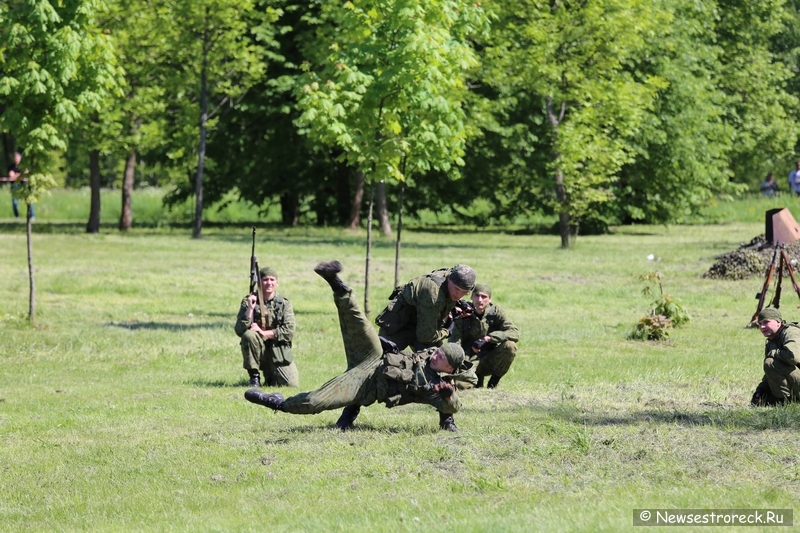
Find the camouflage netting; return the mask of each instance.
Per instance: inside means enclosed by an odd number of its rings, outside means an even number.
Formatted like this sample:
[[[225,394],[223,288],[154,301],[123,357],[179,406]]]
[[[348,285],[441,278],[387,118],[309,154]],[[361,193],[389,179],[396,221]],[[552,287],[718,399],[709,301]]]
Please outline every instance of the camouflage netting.
[[[717,260],[703,277],[708,278],[736,280],[765,275],[774,252],[774,247],[766,241],[765,235],[761,234],[747,243],[741,245],[738,250],[718,256]],[[800,240],[785,246],[787,256],[790,261],[795,260],[799,263],[792,265],[797,277],[800,264]],[[788,276],[788,272],[783,273]]]

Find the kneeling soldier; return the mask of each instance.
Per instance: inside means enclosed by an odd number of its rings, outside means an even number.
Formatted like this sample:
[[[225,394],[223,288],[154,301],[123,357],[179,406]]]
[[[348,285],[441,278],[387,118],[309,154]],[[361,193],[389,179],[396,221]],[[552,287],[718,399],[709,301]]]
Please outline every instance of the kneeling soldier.
[[[279,284],[277,272],[272,267],[261,268],[259,276],[264,302],[260,302],[257,294],[247,295],[242,301],[234,328],[236,333],[241,339],[240,344],[243,357],[243,366],[249,376],[249,386],[257,387],[261,386],[259,371],[264,372],[264,385],[299,387],[299,376],[297,368],[293,360],[292,343],[296,326],[292,304],[289,299],[276,292]]]
[[[800,362],[800,326],[796,323],[788,323],[784,321],[778,309],[768,307],[762,310],[757,317],[758,326],[761,332],[767,339],[765,348],[764,375],[762,382],[757,386],[750,404],[758,406],[769,406],[795,401],[800,397],[800,370],[798,366]]]
[[[339,317],[347,363],[347,371],[333,378],[316,390],[299,394],[285,399],[280,393],[267,394],[257,389],[248,390],[244,395],[248,401],[279,411],[295,414],[314,414],[329,410],[346,408],[336,425],[342,430],[351,429],[361,407],[377,402],[383,403],[389,408],[410,403],[429,404],[441,413],[456,413],[461,405],[452,382],[454,372],[464,364],[464,352],[457,344],[430,348],[415,352],[399,351],[388,342],[385,349],[378,335],[358,305],[351,289],[344,284],[337,274],[343,269],[338,261],[319,264],[314,270],[331,285]]]
[[[490,376],[487,388],[495,388],[501,379],[508,371],[516,355],[519,330],[507,317],[505,311],[492,303],[491,288],[486,284],[476,284],[472,293],[472,304],[474,309],[470,315],[460,317],[455,320],[452,334],[449,339],[451,343],[460,343],[465,352],[467,360],[478,363],[475,372],[477,376],[477,388],[482,387],[485,376]],[[472,388],[468,380],[458,380],[458,388]]]

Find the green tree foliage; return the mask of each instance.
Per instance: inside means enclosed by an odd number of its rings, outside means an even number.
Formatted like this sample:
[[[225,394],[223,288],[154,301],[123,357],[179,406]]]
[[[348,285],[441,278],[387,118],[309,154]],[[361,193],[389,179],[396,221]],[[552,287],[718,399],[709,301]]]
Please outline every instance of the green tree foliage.
[[[669,16],[649,2],[641,0],[592,0],[580,3],[557,2],[545,3],[532,0],[518,0],[503,5],[487,57],[493,66],[490,77],[502,98],[514,99],[522,91],[532,92],[541,107],[535,111],[549,124],[545,139],[541,139],[537,148],[550,154],[546,176],[533,176],[530,185],[545,202],[545,206],[560,215],[559,230],[564,248],[570,246],[570,227],[613,199],[612,187],[622,166],[632,161],[635,153],[632,141],[640,132],[648,109],[652,109],[655,93],[665,83],[656,76],[640,73],[636,67],[659,26],[669,22]]]
[[[99,0],[65,0],[55,3],[45,0],[28,0],[0,4],[0,117],[0,129],[12,134],[20,146],[24,147],[30,172],[27,186],[16,189],[14,194],[27,204],[35,203],[43,192],[54,185],[50,169],[43,167],[42,162],[47,160],[46,154],[55,149],[63,150],[66,146],[65,131],[81,114],[96,110],[103,100],[104,94],[115,87],[115,60],[110,41],[94,23],[94,17],[105,5]],[[28,212],[27,225],[30,290],[29,319],[35,320],[35,289],[33,272],[30,210]]]
[[[465,79],[468,72],[477,66],[476,56],[467,37],[485,33],[487,20],[479,4],[452,0],[359,0],[345,3],[324,2],[316,42],[308,47],[305,77],[298,91],[298,106],[303,112],[297,122],[303,133],[325,145],[342,149],[344,160],[368,174],[371,181],[404,181],[406,175],[433,169],[447,172],[461,164],[468,135],[463,105],[467,90]]]
[[[169,102],[168,111],[173,118],[170,127],[170,146],[168,157],[179,165],[187,175],[194,176],[196,207],[193,237],[200,237],[202,226],[203,192],[204,171],[214,169],[214,161],[206,161],[206,149],[209,133],[214,131],[219,120],[219,115],[232,109],[265,73],[265,42],[271,31],[271,25],[281,13],[269,7],[264,8],[267,20],[255,25],[253,19],[256,3],[251,0],[160,0],[159,15],[171,21],[174,30],[169,50],[169,59],[166,65],[170,74],[165,81]]]

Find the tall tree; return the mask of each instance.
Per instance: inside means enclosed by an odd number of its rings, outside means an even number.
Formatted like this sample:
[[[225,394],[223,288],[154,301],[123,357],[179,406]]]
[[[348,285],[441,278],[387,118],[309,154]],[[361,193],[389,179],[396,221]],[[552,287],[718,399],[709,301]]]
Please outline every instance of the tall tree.
[[[176,30],[175,39],[172,43],[170,68],[173,74],[168,80],[172,112],[174,117],[171,157],[182,161],[185,168],[194,174],[196,203],[192,237],[200,239],[202,230],[204,176],[209,164],[206,155],[209,134],[217,125],[220,113],[230,110],[264,74],[266,49],[264,43],[271,31],[271,25],[279,16],[279,11],[268,7],[265,11],[268,20],[256,26],[252,24],[256,4],[254,0],[160,0],[165,16],[170,16]]]
[[[367,184],[402,181],[406,179],[400,165],[405,162],[407,174],[433,169],[452,173],[463,161],[467,133],[465,109],[461,106],[466,97],[466,76],[477,64],[477,57],[468,38],[487,31],[487,19],[479,3],[451,0],[357,0],[352,2],[323,4],[317,38],[309,44],[305,56],[307,73],[297,90],[298,106],[303,113],[297,122],[302,132],[321,144],[342,150],[342,159],[364,173]]]
[[[539,113],[549,126],[545,145],[538,148],[548,150],[550,157],[548,169],[554,195],[547,194],[541,179],[533,179],[530,186],[541,191],[541,197],[553,197],[550,206],[558,215],[562,247],[570,247],[572,230],[580,219],[591,214],[594,207],[612,200],[611,187],[620,168],[634,157],[634,147],[631,141],[640,130],[647,109],[652,108],[654,95],[663,82],[654,76],[639,76],[634,66],[646,47],[647,39],[656,34],[656,28],[668,20],[668,15],[646,0],[590,0],[578,3],[553,1],[548,4],[532,0],[514,0],[502,5],[492,45],[485,55],[494,67],[492,78],[497,80],[495,86],[503,98],[510,97],[521,91],[528,91],[538,96],[542,104]]]
[[[17,189],[15,195],[29,204],[38,201],[40,195],[55,183],[43,162],[50,151],[66,149],[65,132],[68,125],[78,119],[81,115],[99,107],[105,93],[115,86],[115,59],[110,41],[94,23],[94,16],[105,7],[101,0],[62,0],[56,3],[45,0],[27,0],[16,2],[5,2],[0,9],[0,64],[0,129],[11,132],[19,145],[24,147],[30,171],[28,186]],[[30,291],[29,306],[29,320],[35,321],[35,292],[30,211],[28,209],[27,232]]]

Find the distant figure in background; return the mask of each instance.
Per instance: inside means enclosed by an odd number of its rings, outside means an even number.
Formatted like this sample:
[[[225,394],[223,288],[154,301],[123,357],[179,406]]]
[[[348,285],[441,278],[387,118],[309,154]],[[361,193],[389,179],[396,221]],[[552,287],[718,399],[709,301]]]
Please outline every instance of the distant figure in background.
[[[800,343],[800,326],[796,323],[788,323],[783,320],[779,309],[768,307],[760,312],[757,318],[757,323],[760,331],[767,340],[765,347],[765,356],[763,364],[764,376],[755,391],[750,403],[755,406],[772,406],[797,401],[800,396]]]
[[[764,196],[771,197],[775,195],[779,190],[777,182],[775,180],[772,172],[769,172],[766,176],[765,180],[761,182],[760,187],[760,191]]]
[[[22,159],[22,154],[18,149],[14,154],[14,161],[8,168],[8,176],[7,180],[12,183],[11,188],[13,190],[27,185],[28,181],[24,174],[27,174],[27,169],[24,173],[20,170],[19,165]],[[19,203],[18,199],[12,197],[12,207],[15,218],[19,218],[19,211],[18,207]],[[35,218],[32,204],[28,204],[28,214],[32,220]]]
[[[800,195],[800,159],[796,163],[796,169],[790,172],[788,176],[788,181],[791,192],[792,190],[796,195]]]

